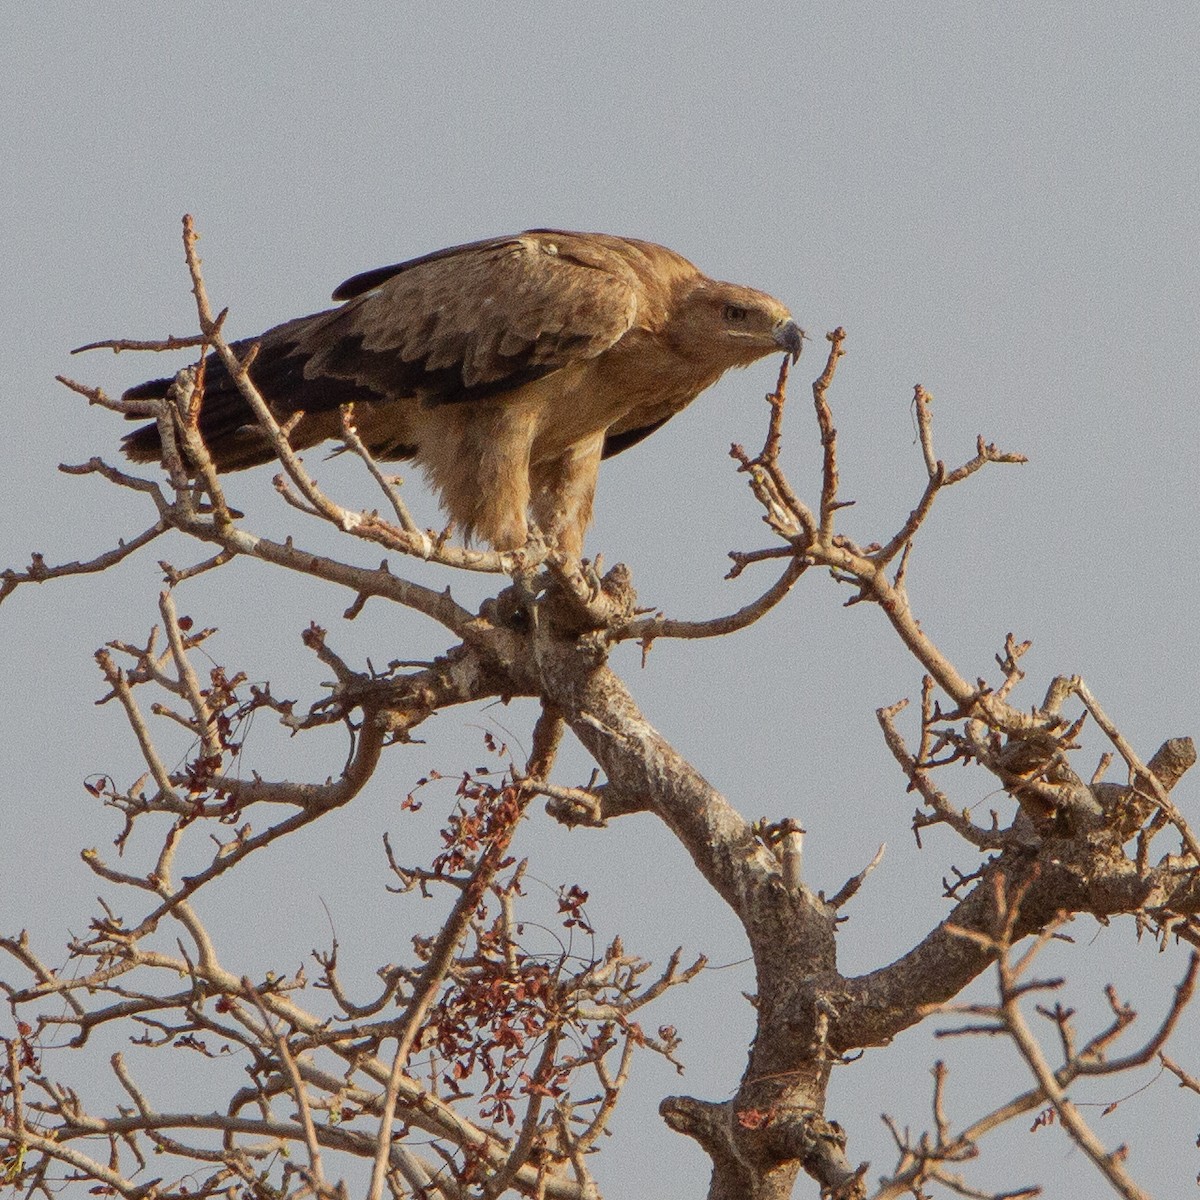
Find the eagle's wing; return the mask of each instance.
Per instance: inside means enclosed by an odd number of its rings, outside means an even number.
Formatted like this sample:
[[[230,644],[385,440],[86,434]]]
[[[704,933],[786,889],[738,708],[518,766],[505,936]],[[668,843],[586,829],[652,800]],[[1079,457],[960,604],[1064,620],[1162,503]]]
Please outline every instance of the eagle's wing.
[[[463,245],[356,276],[339,287],[333,297],[347,299],[341,307],[285,323],[234,348],[260,344],[250,375],[277,415],[331,413],[347,401],[372,406],[370,444],[392,457],[405,454],[408,421],[403,400],[430,406],[499,398],[563,367],[598,356],[634,326],[643,285],[617,238],[542,230]],[[219,470],[248,466],[272,456],[245,402],[216,359],[209,359],[199,427]],[[158,456],[157,431],[148,426],[125,439],[130,455],[142,459]],[[336,433],[328,419],[301,422],[292,439],[300,447]],[[157,380],[126,392],[129,398],[163,395],[170,380]]]
[[[334,298],[351,297],[344,307],[331,313],[298,340],[298,350],[308,356],[305,375],[327,374],[377,391],[384,400],[416,396],[428,404],[452,403],[500,396],[566,365],[598,356],[628,332],[637,316],[640,281],[623,258],[588,236],[546,231],[471,244],[358,276],[338,287]]]

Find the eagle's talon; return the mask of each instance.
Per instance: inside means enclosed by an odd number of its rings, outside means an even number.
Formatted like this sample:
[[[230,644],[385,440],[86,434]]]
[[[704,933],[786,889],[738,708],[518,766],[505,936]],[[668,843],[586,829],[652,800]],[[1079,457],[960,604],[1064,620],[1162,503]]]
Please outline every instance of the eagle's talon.
[[[526,573],[526,557],[524,548],[514,550],[497,552],[501,568],[504,573],[516,580]]]
[[[598,556],[594,563],[585,559],[580,562],[580,574],[589,594],[587,598],[589,604],[594,604],[603,593],[603,582],[600,573],[601,560]]]

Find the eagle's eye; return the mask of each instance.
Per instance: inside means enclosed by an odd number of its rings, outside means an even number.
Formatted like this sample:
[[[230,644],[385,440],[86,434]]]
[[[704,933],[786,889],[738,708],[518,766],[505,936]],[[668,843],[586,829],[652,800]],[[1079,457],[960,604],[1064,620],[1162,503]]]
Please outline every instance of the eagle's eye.
[[[740,322],[745,320],[749,315],[747,307],[729,304],[724,307],[724,319],[731,322]]]

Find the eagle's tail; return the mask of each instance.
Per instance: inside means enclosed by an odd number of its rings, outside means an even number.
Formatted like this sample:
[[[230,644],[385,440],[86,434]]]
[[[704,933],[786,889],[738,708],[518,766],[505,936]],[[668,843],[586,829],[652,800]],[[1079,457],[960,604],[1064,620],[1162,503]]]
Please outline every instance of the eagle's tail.
[[[205,380],[198,425],[199,431],[217,470],[223,472],[243,469],[269,461],[275,456],[269,440],[259,425],[251,407],[214,357],[206,362]],[[122,451],[133,462],[161,461],[162,445],[157,422],[139,428],[122,439]],[[159,399],[165,397],[174,379],[166,378],[146,382],[126,391],[122,399],[131,400]]]

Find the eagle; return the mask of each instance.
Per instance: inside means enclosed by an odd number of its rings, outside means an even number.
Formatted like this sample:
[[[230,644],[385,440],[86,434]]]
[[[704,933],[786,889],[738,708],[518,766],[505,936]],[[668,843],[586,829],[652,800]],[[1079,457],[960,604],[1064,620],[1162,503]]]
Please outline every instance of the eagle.
[[[360,439],[380,460],[412,460],[422,468],[449,517],[465,536],[506,552],[526,546],[532,525],[562,554],[578,557],[591,516],[600,461],[635,446],[726,373],[780,350],[797,359],[805,335],[782,302],[761,291],[711,279],[678,253],[647,241],[601,234],[537,229],[460,245],[353,276],[333,292],[340,306],[279,324],[260,336],[231,344],[240,360],[257,345],[249,375],[280,423],[290,422],[290,445],[300,451],[342,434],[340,407],[351,403]],[[219,358],[208,356],[197,426],[217,471],[236,471],[274,458],[270,440]],[[135,462],[158,461],[162,452],[157,425],[147,425],[123,438],[124,453]],[[159,378],[125,391],[127,401],[164,397],[172,380]]]

